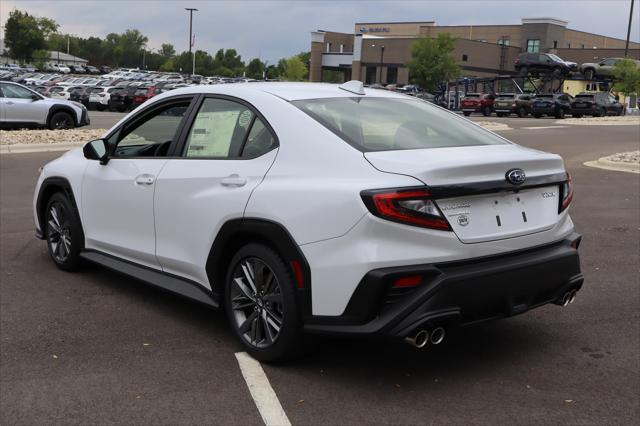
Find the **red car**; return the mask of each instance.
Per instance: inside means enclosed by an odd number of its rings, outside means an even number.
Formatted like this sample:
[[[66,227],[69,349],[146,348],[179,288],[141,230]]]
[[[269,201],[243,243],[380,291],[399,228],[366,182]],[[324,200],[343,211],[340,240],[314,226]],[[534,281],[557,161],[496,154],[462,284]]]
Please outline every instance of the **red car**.
[[[472,93],[468,93],[461,102],[461,109],[466,117],[472,114],[470,113],[477,112],[481,113],[485,116],[490,116],[493,111],[493,104],[495,99],[495,95],[491,94]]]
[[[131,109],[134,109],[151,98],[159,94],[160,93],[158,88],[154,86],[149,87],[145,87],[137,89],[134,94],[133,99],[131,106]]]

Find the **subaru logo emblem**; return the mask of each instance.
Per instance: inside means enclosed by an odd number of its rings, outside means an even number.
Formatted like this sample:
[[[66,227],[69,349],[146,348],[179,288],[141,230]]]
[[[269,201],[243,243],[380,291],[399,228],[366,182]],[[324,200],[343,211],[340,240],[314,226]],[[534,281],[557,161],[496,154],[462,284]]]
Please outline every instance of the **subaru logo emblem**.
[[[525,173],[522,169],[516,168],[517,169],[512,169],[508,171],[507,171],[505,176],[507,181],[508,182],[514,185],[520,185],[524,183],[526,179],[526,177]]]
[[[469,223],[469,217],[463,214],[461,215],[459,215],[457,219],[459,225],[462,226],[467,226]]]

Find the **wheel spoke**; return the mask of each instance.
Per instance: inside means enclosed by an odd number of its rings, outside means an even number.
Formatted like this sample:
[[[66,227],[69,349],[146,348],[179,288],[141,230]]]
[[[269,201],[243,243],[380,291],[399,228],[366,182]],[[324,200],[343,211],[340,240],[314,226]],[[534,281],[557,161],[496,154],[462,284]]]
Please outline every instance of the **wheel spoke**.
[[[276,330],[279,331],[280,328],[282,323],[282,318],[278,316],[269,309],[264,309],[264,310],[268,316],[268,318]]]
[[[272,292],[272,288],[275,281],[275,277],[271,270],[267,269],[264,280],[263,289],[264,295],[268,294]]]
[[[48,223],[49,226],[52,231],[55,232],[56,235],[59,235],[61,231],[61,230],[58,224],[53,220],[49,220]]]
[[[254,281],[254,275],[253,268],[249,262],[245,261],[242,265],[242,269],[246,280],[249,285],[253,291],[254,294],[257,293],[257,289],[255,284]]]
[[[268,344],[271,344],[276,336],[279,329],[276,329],[276,334],[274,335],[271,330],[269,326],[269,319],[265,310],[262,311],[261,320],[265,333],[265,338]]]
[[[245,334],[251,328],[252,328],[253,321],[257,318],[259,312],[255,311],[248,316],[240,326],[238,331],[242,334]]]
[[[58,213],[55,205],[53,205],[50,210],[51,216],[56,225],[57,225],[58,229],[60,229],[60,220],[58,217]]]
[[[245,309],[249,307],[255,306],[255,302],[243,294],[239,294],[233,298],[232,305],[232,309],[235,310],[241,310]]]
[[[254,294],[244,283],[242,278],[236,278],[235,277],[234,282],[236,285],[242,292],[246,297],[253,301],[255,301],[255,299],[253,295]]]
[[[281,293],[272,293],[264,295],[264,299],[272,304],[277,304],[282,305],[283,301]]]

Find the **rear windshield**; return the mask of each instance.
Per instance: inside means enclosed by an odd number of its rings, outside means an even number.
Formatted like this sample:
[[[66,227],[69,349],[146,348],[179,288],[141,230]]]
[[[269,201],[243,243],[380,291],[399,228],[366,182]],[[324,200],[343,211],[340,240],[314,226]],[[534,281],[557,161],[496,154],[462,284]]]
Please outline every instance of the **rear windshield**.
[[[554,95],[552,94],[539,94],[535,97],[539,98],[543,98],[550,99],[554,98]]]
[[[504,140],[465,119],[419,99],[380,98],[322,98],[324,99],[300,100],[292,103],[354,147],[364,152],[481,145],[507,144]]]
[[[591,99],[595,96],[592,94],[579,94],[575,97],[577,98],[584,99]]]

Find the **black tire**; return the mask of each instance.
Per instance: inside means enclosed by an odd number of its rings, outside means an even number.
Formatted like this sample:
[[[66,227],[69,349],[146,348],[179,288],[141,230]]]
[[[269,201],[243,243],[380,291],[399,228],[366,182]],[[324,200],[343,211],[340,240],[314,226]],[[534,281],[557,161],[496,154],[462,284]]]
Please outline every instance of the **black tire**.
[[[58,191],[49,198],[43,217],[42,229],[46,238],[49,255],[58,268],[67,271],[74,271],[79,269],[82,263],[80,253],[84,245],[84,236],[80,221],[74,208],[67,196]]]
[[[485,106],[482,111],[482,114],[486,117],[492,116],[491,115],[492,111],[491,107],[487,106]]]
[[[226,279],[224,301],[228,318],[234,333],[250,355],[261,362],[281,362],[293,359],[302,353],[302,326],[295,291],[296,287],[291,270],[277,253],[267,246],[254,242],[241,248],[232,258]],[[250,276],[255,286],[248,285]],[[280,327],[275,330],[278,322]],[[277,331],[275,335],[271,331]]]
[[[463,114],[465,116],[470,116],[471,114],[472,113],[468,111],[464,111]]]
[[[555,117],[558,119],[564,119],[564,110],[562,108],[558,108],[555,113]]]
[[[535,113],[533,114],[534,118],[538,119],[542,117],[542,114],[538,113]]]
[[[517,116],[521,118],[523,118],[527,116],[527,113],[524,107],[520,106],[517,111]]]
[[[96,109],[101,112],[105,110],[107,106],[100,104],[96,106]]]
[[[582,114],[573,114],[571,115],[575,118],[582,118]]]
[[[600,107],[597,112],[593,114],[596,117],[603,117],[607,115],[606,109],[604,107]]]
[[[118,112],[122,113],[127,111],[127,107],[125,106],[120,106],[116,108]]]
[[[50,118],[48,127],[52,130],[63,129],[70,129],[75,127],[75,123],[73,117],[69,113],[62,111],[53,114]]]
[[[497,117],[503,117],[506,115],[504,114],[506,113],[498,112],[496,114]]]
[[[586,80],[593,80],[595,75],[595,73],[593,69],[587,69],[586,71],[585,69],[584,75]]]

